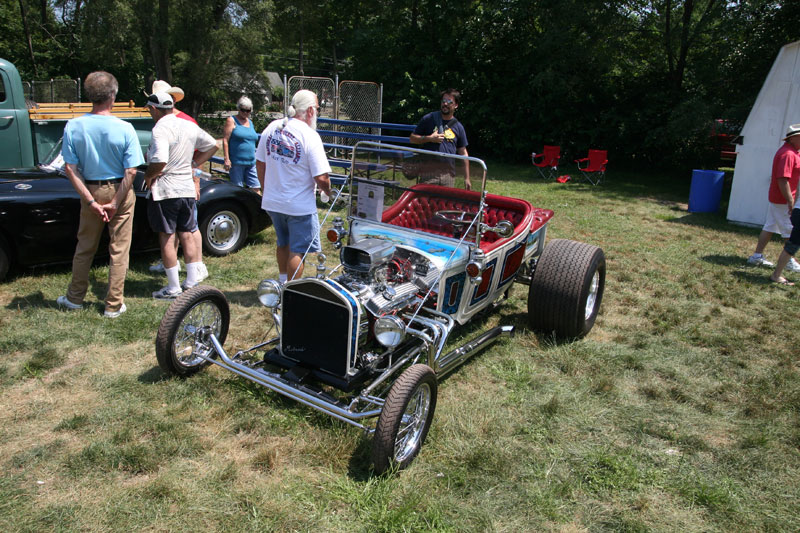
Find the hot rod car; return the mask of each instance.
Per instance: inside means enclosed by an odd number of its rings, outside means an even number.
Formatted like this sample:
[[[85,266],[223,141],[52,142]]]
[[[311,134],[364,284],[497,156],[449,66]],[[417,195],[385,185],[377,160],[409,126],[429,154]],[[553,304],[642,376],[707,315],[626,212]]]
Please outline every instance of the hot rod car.
[[[317,254],[316,276],[286,282],[263,280],[257,290],[259,301],[270,310],[277,334],[265,342],[234,353],[224,349],[231,314],[225,295],[214,287],[200,286],[182,294],[169,308],[162,320],[155,340],[158,365],[168,373],[186,377],[212,362],[238,375],[373,434],[372,460],[377,473],[410,465],[427,436],[436,406],[438,381],[485,345],[513,334],[513,326],[499,325],[456,347],[446,346],[453,330],[493,309],[515,282],[528,285],[528,319],[531,328],[563,338],[580,338],[591,331],[600,307],[605,283],[606,265],[603,251],[595,246],[567,240],[544,241],[552,210],[535,208],[526,200],[490,194],[486,190],[486,165],[478,159],[364,142],[354,147],[347,185],[346,221],[336,216],[326,236],[340,255],[340,264],[329,271],[324,254]],[[466,171],[481,190],[473,191],[458,188]]]

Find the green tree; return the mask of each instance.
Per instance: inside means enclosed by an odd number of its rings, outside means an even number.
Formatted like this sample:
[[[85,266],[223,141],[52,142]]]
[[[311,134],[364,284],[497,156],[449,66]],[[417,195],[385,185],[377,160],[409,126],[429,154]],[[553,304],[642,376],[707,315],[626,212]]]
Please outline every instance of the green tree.
[[[609,149],[614,163],[696,165],[708,152],[710,123],[715,117],[743,121],[781,45],[800,39],[800,2],[771,0],[474,0],[458,3],[423,0],[306,0],[276,4],[255,0],[159,0],[155,3],[142,0],[8,0],[0,5],[5,24],[0,40],[0,54],[16,63],[25,77],[82,76],[99,67],[113,72],[121,82],[120,97],[139,99],[157,76],[180,86],[188,93],[183,108],[193,114],[230,104],[232,80],[243,87],[267,68],[291,75],[301,73],[384,83],[384,120],[413,123],[437,105],[439,91],[452,86],[463,90],[459,115],[470,137],[471,153],[520,159],[543,144],[558,143],[564,148],[566,161],[592,147]]]
[[[14,63],[24,80],[45,79],[66,75],[64,68],[65,59],[68,55],[68,48],[62,40],[61,29],[54,17],[52,6],[47,2],[36,2],[29,0],[7,0],[0,4],[0,20],[3,20],[3,30],[0,34],[0,56]]]

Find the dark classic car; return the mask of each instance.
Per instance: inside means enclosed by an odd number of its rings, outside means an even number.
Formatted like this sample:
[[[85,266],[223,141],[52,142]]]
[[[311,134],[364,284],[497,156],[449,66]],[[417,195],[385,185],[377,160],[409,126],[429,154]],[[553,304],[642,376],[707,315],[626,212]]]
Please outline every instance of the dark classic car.
[[[4,279],[9,269],[18,266],[28,266],[70,262],[75,249],[80,209],[79,197],[67,178],[59,170],[42,167],[38,169],[0,172],[0,280]],[[202,234],[204,253],[221,257],[237,250],[243,245],[249,234],[257,233],[269,225],[269,217],[260,207],[261,196],[253,192],[218,179],[201,179],[201,196],[198,206],[198,220]],[[158,250],[158,240],[148,224],[146,212],[146,191],[143,186],[143,166],[137,174],[134,186],[137,195],[131,253]],[[107,250],[107,235],[98,248],[98,257]]]
[[[201,285],[181,294],[165,313],[156,336],[156,358],[163,371],[185,377],[211,363],[373,435],[372,459],[376,473],[408,466],[419,452],[432,421],[436,405],[438,381],[484,347],[514,333],[513,325],[490,327],[468,341],[448,346],[453,330],[472,321],[485,324],[486,317],[517,284],[526,285],[529,327],[566,340],[587,336],[595,323],[604,293],[606,266],[604,252],[596,246],[564,239],[544,240],[553,211],[534,207],[524,199],[489,194],[483,160],[361,141],[353,148],[347,186],[349,194],[345,213],[335,218],[326,235],[340,258],[327,267],[325,254],[316,255],[316,276],[288,281],[262,280],[256,294],[271,316],[276,335],[250,348],[224,348],[231,318],[227,296],[214,287]],[[426,168],[438,167],[454,186],[435,184],[404,167],[410,157],[431,159]],[[478,190],[464,190],[463,167]],[[249,321],[267,330],[270,320]]]

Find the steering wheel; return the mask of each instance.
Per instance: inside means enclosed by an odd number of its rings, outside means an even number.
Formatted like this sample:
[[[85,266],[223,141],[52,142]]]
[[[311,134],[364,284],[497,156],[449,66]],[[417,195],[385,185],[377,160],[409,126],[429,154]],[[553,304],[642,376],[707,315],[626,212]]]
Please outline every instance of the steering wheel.
[[[475,218],[476,214],[460,210],[439,210],[434,213],[434,218],[448,223],[453,226],[453,237],[458,238],[463,233],[464,227],[472,223]]]

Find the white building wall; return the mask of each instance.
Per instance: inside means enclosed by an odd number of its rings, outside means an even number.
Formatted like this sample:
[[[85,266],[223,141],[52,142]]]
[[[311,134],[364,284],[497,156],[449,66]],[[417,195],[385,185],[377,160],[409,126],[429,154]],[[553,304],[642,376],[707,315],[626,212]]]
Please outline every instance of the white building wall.
[[[765,220],[768,201],[767,196],[770,180],[772,160],[776,151],[783,143],[782,139],[789,125],[800,123],[800,40],[782,47],[761,89],[742,130],[743,144],[737,146],[737,156],[727,217],[730,222],[761,227]]]

